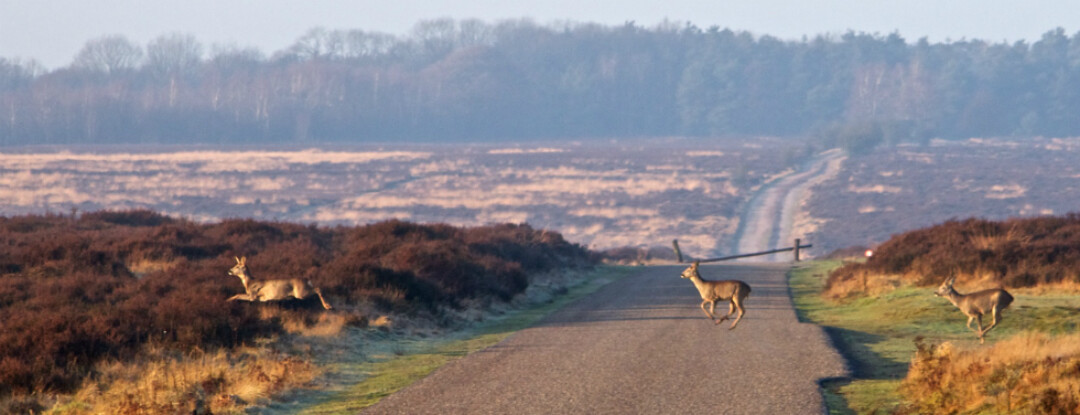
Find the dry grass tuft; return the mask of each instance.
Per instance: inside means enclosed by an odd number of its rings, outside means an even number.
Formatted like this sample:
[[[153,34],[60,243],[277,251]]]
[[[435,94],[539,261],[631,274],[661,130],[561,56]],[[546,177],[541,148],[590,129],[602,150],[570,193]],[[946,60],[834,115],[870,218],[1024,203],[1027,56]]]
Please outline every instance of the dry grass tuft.
[[[381,315],[369,324],[373,327],[383,329],[389,329],[393,327],[393,322],[389,316],[385,315]]]
[[[986,412],[1011,413],[1073,414],[1080,412],[1080,333],[1054,337],[1041,333],[1024,333],[999,342],[992,346],[967,349],[958,348],[947,342],[939,344],[923,343],[921,338],[916,339],[917,351],[901,389],[909,403],[906,412],[924,414],[942,414]]]
[[[364,328],[369,326],[368,318],[359,311],[336,310],[332,311],[317,311],[313,312],[309,309],[290,309],[278,306],[264,305],[259,310],[259,317],[264,320],[275,321],[279,322],[286,333],[306,337],[330,337],[339,335],[349,327]]]
[[[178,261],[174,260],[167,261],[165,260],[140,259],[129,263],[127,265],[128,270],[135,276],[140,278],[148,274],[155,272],[166,272],[171,270],[177,266]]]
[[[347,315],[328,313],[322,313],[315,317],[310,314],[303,315],[299,318],[292,318],[285,320],[283,326],[286,332],[303,336],[314,337],[323,337],[336,336],[343,332],[348,325],[350,320]]]
[[[834,280],[823,292],[823,296],[828,300],[837,301],[863,296],[876,296],[894,290],[904,284],[905,277],[897,274],[881,274],[865,270],[858,270],[852,278]]]
[[[982,229],[974,232],[968,238],[970,244],[978,250],[987,251],[992,251],[1011,243],[1025,245],[1031,242],[1032,236],[1024,233],[1015,223],[1008,230],[1003,233],[995,229]]]
[[[250,406],[266,404],[273,397],[287,390],[308,386],[320,371],[309,362],[263,349],[244,348],[229,352],[223,350],[213,353],[197,353],[188,356],[178,355],[162,350],[150,350],[145,357],[135,362],[113,362],[98,364],[94,380],[86,382],[66,403],[62,402],[50,409],[51,414],[91,414],[216,413],[241,413]]]
[[[1067,279],[1058,282],[1041,284],[1037,286],[1010,289],[1010,292],[1026,295],[1080,295],[1080,270],[1069,270],[1065,272]]]

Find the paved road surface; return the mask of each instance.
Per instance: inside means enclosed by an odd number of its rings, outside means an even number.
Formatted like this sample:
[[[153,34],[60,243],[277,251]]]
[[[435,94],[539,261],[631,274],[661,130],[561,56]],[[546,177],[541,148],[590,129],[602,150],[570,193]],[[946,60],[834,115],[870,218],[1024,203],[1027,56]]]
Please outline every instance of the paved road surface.
[[[702,275],[707,279],[742,279],[750,284],[753,290],[747,302],[747,313],[735,331],[710,323],[698,307],[701,300],[691,282],[678,277],[684,266],[655,266],[611,284],[553,314],[531,328],[519,332],[496,345],[452,363],[365,411],[372,414],[819,414],[824,411],[817,380],[846,374],[841,356],[828,345],[827,337],[818,326],[798,323],[788,295],[785,277],[787,264],[702,265]]]

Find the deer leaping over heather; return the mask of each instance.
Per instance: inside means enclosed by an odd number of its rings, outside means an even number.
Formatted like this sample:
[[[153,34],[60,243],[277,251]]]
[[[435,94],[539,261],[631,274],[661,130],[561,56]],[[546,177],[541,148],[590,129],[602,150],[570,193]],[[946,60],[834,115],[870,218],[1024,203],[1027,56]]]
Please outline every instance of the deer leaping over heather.
[[[255,302],[263,302],[281,300],[291,297],[302,300],[316,294],[324,308],[328,310],[333,309],[323,297],[320,289],[312,285],[309,281],[301,279],[279,279],[260,281],[251,276],[246,267],[246,257],[236,258],[237,264],[229,270],[227,274],[239,277],[245,287],[245,293],[232,296],[227,301],[241,300]]]

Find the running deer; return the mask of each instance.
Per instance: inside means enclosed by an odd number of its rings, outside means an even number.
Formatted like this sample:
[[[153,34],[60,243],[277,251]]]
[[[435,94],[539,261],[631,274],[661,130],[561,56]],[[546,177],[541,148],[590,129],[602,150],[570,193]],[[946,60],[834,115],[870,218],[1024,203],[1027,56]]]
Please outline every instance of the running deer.
[[[249,274],[246,265],[246,257],[236,258],[237,264],[227,272],[240,278],[245,288],[245,293],[232,296],[226,301],[242,300],[263,302],[281,300],[291,297],[302,300],[309,297],[313,294],[317,296],[325,309],[330,310],[332,308],[323,297],[320,289],[312,285],[309,281],[301,279],[278,279],[262,281],[256,279]]]
[[[736,280],[728,280],[712,281],[703,279],[698,272],[699,261],[695,261],[691,266],[682,272],[681,277],[690,279],[698,290],[703,300],[700,306],[707,316],[717,325],[730,318],[737,308],[738,314],[728,330],[734,329],[745,313],[743,302],[752,290],[749,285],[742,281]],[[716,301],[730,300],[728,313],[720,319],[716,319],[714,312]],[[704,306],[709,303],[709,309]]]
[[[960,294],[953,287],[955,276],[943,282],[935,292],[935,295],[947,298],[968,317],[967,327],[976,332],[979,338],[980,344],[984,343],[984,335],[998,324],[1002,318],[1002,311],[1008,307],[1013,301],[1013,296],[1003,289],[998,288],[988,289],[967,294]],[[982,325],[982,315],[991,313],[993,319],[992,323],[984,329]],[[977,322],[977,330],[972,328],[971,324],[973,320]]]

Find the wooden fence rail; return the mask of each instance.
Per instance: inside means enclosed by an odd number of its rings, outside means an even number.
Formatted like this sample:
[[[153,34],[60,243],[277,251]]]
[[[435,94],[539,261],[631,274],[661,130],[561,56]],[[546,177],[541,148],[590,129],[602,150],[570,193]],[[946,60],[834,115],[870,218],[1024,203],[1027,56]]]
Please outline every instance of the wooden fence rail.
[[[775,249],[761,252],[742,254],[698,260],[702,263],[713,262],[742,258],[758,256],[790,251],[794,251],[794,261],[800,261],[800,250],[806,248],[812,247],[812,244],[801,245],[801,240],[797,238],[794,242],[794,245],[791,247]],[[684,262],[682,254],[678,244],[677,240],[673,240],[673,248],[678,262]]]

